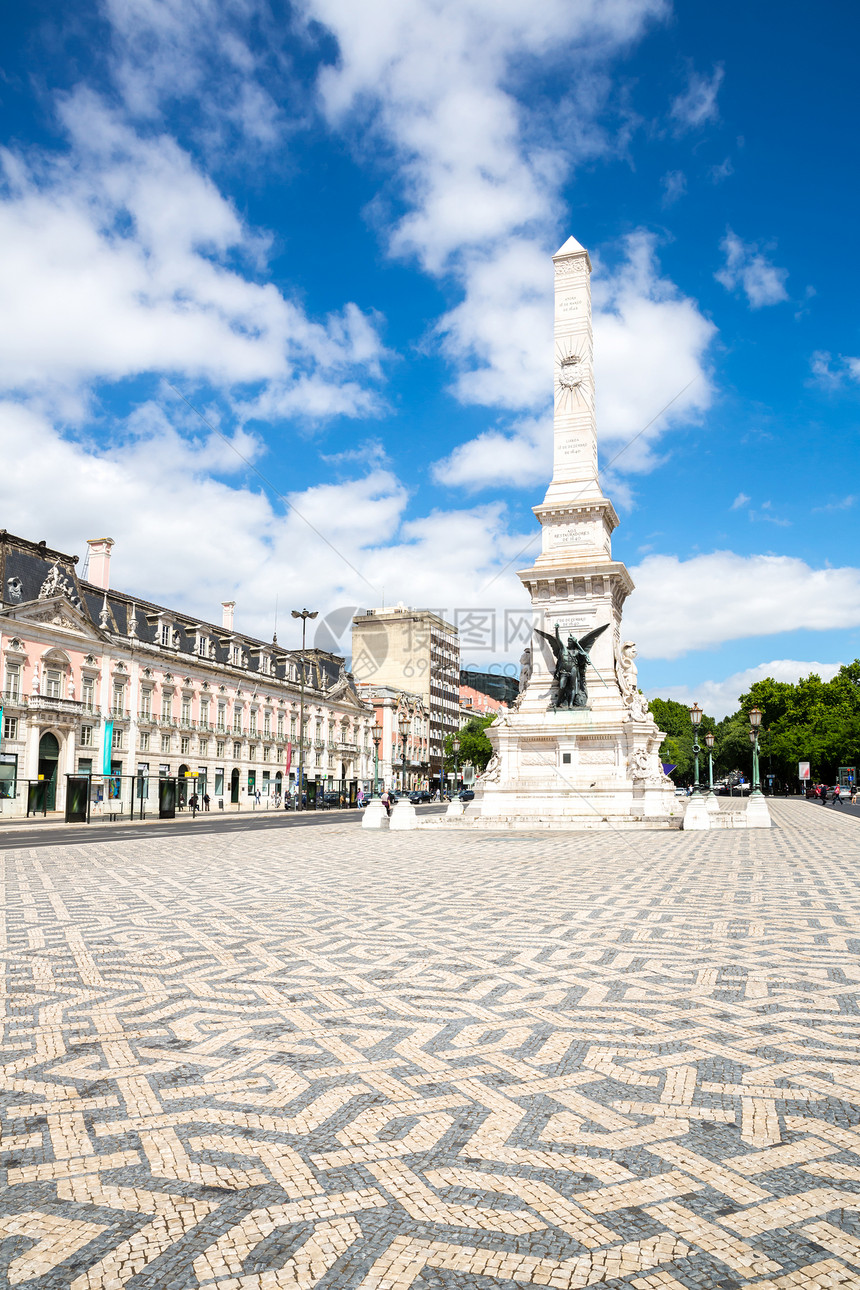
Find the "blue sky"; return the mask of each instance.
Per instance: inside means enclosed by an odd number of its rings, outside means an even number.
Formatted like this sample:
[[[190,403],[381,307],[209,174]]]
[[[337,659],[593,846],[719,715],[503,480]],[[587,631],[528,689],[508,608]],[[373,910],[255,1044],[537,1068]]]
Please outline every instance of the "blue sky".
[[[0,500],[5,528],[81,553],[89,536],[114,536],[114,584],[212,620],[225,597],[238,600],[237,624],[265,636],[293,605],[319,607],[331,644],[343,646],[348,607],[405,601],[472,617],[463,661],[500,666],[522,649],[502,628],[526,603],[514,570],[528,565],[551,454],[551,254],[572,232],[593,254],[598,414],[605,487],[622,515],[613,550],[637,579],[624,627],[639,643],[642,688],[726,709],[754,676],[831,672],[860,653],[860,576],[856,553],[860,371],[854,226],[857,18],[843,7],[776,6],[667,4],[659,0],[495,0],[306,0],[294,6],[239,0],[105,0],[100,4],[22,4],[4,18],[0,211]]]

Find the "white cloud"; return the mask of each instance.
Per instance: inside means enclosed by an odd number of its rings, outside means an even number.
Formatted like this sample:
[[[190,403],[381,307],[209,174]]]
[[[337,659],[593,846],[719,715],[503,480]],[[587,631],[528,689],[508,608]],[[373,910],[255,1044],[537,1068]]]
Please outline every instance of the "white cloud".
[[[220,387],[267,382],[278,409],[314,416],[337,412],[358,416],[379,403],[365,377],[378,377],[382,347],[372,322],[353,305],[322,322],[311,320],[302,308],[255,275],[264,244],[175,141],[165,135],[142,138],[91,94],[82,90],[64,102],[60,113],[70,138],[69,152],[26,162],[8,151],[1,155],[5,181],[0,192],[0,388],[43,394],[53,388],[67,391],[100,379],[115,381],[151,371],[205,379]]]
[[[694,419],[709,406],[712,393],[704,361],[716,329],[691,299],[683,296],[671,282],[661,276],[653,237],[642,230],[624,239],[625,259],[613,275],[596,258],[593,279],[597,421],[604,462],[618,461],[612,473],[649,470],[655,463],[654,449],[659,437],[675,425]],[[437,481],[470,489],[519,483],[524,486],[547,481],[552,449],[552,418],[548,415],[518,422],[508,430],[491,430],[460,446],[433,468]],[[548,282],[544,298],[535,304],[528,359],[523,355],[520,376],[527,369],[544,402],[551,400],[551,286]],[[477,370],[470,379],[490,381],[491,370]],[[499,330],[505,329],[505,313],[501,310],[494,315]]]
[[[696,73],[690,73],[686,90],[672,101],[671,116],[677,131],[682,132],[697,129],[709,121],[716,120],[718,116],[717,96],[724,77],[724,69],[722,65],[716,65],[710,77]]]
[[[833,391],[842,386],[847,379],[855,382],[860,381],[860,358],[840,355],[834,357],[830,352],[818,350],[811,355],[810,364],[814,383],[827,390]]]
[[[753,683],[769,678],[780,682],[795,683],[800,679],[811,674],[817,674],[824,680],[830,680],[839,670],[841,663],[802,662],[785,658],[757,665],[736,673],[722,680],[706,680],[696,685],[653,687],[648,692],[648,698],[673,699],[687,706],[697,702],[708,715],[721,719],[737,710],[739,695],[748,692]]]
[[[750,496],[742,492],[740,492],[733,501],[731,510],[741,509],[747,505],[751,500]]]
[[[631,571],[637,589],[626,614],[625,625],[645,657],[676,658],[691,650],[711,648],[725,641],[805,629],[820,631],[860,626],[860,569],[853,567],[814,569],[801,560],[787,556],[765,555],[741,556],[727,550],[685,559],[664,555],[651,555]]]
[[[359,477],[320,484],[289,496],[290,509],[272,501],[265,491],[212,477],[243,468],[219,436],[188,434],[195,423],[180,406],[170,408],[171,419],[156,403],[143,404],[126,426],[115,425],[108,447],[99,434],[83,442],[58,433],[46,418],[18,404],[0,402],[0,451],[6,464],[0,475],[0,512],[8,530],[71,552],[83,552],[86,538],[108,530],[117,542],[111,571],[114,586],[210,621],[220,621],[220,600],[237,599],[237,627],[265,638],[271,631],[276,593],[287,589],[295,605],[305,603],[328,614],[337,605],[372,606],[404,600],[411,604],[437,606],[453,615],[458,608],[485,604],[501,618],[508,605],[529,609],[515,572],[504,568],[528,538],[511,530],[508,515],[499,503],[407,518],[408,490],[391,470],[373,463]],[[242,435],[235,447],[267,471],[260,442]],[[481,590],[492,579],[492,592]]]
[[[101,0],[111,29],[110,68],[127,112],[136,119],[158,120],[170,104],[191,100],[195,106],[192,121],[197,142],[208,146],[211,153],[222,152],[231,135],[247,141],[257,148],[270,147],[282,138],[286,128],[282,107],[267,84],[278,64],[279,35],[265,5],[256,6],[253,14],[247,0]],[[255,25],[265,28],[271,21],[271,30],[253,48],[248,36]],[[284,91],[284,82],[277,78],[279,91]]]
[[[726,256],[724,267],[713,276],[730,292],[742,288],[752,309],[778,303],[788,299],[785,283],[788,271],[772,264],[759,250],[755,244],[745,243],[730,228],[720,245]]]
[[[661,185],[663,189],[662,205],[665,209],[673,204],[687,192],[686,176],[680,170],[668,171],[662,178]]]
[[[338,64],[323,69],[319,82],[324,109],[331,123],[359,136],[364,153],[375,134],[383,138],[382,156],[396,168],[399,194],[407,206],[386,231],[391,254],[414,257],[428,274],[454,277],[464,299],[443,318],[438,331],[455,370],[454,394],[464,402],[531,411],[546,395],[542,348],[548,326],[549,256],[558,243],[562,206],[560,191],[573,161],[619,146],[596,124],[613,84],[598,71],[610,57],[640,36],[648,22],[669,12],[664,0],[551,0],[537,8],[520,0],[392,0],[372,8],[352,0],[305,0],[305,14],[323,23],[339,40]],[[529,59],[540,60],[545,68],[565,67],[569,91],[563,99],[530,112],[515,92],[529,75]],[[374,213],[382,220],[383,205],[377,202]]]

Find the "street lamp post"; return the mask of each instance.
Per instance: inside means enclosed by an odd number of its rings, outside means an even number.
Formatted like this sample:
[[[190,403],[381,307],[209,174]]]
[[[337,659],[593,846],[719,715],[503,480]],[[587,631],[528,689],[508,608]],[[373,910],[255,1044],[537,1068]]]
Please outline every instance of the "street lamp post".
[[[305,679],[304,656],[306,637],[306,624],[309,619],[315,619],[318,615],[318,611],[310,611],[306,607],[301,611],[291,610],[292,618],[302,620],[302,653],[300,657],[300,711],[299,734],[299,780],[296,809],[301,811],[303,807],[304,775],[304,695]]]
[[[401,792],[405,794],[406,786],[406,747],[409,730],[409,715],[406,710],[402,710],[398,720],[401,742]]]
[[[713,749],[715,741],[715,737],[713,731],[708,731],[705,735],[705,740],[708,750],[709,774],[709,795],[713,795],[714,791],[713,778]]]
[[[374,726],[372,736],[374,744],[374,796],[379,796],[378,760],[378,753],[379,745],[382,734],[382,730],[377,721]]]
[[[455,765],[454,782],[455,795],[457,790],[459,766],[459,759],[460,741],[458,736],[454,735],[452,739],[452,748],[454,755]]]
[[[751,793],[751,797],[762,797],[759,768],[759,730],[762,718],[762,711],[755,706],[749,713],[750,725],[750,740],[752,744],[753,766],[753,781]]]
[[[699,727],[703,714],[703,710],[699,708],[698,704],[694,703],[690,710],[691,721],[693,726],[693,744],[692,749],[694,756],[694,778],[693,795],[697,796],[701,794],[701,788],[699,780],[699,754],[701,750],[698,740],[698,735]]]

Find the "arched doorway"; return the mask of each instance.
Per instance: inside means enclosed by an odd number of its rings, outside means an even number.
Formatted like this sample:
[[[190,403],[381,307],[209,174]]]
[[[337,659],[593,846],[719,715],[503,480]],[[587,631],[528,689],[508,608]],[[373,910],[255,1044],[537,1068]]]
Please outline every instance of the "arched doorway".
[[[231,803],[239,803],[239,795],[240,773],[238,768],[234,768],[231,773],[230,782],[230,799]]]
[[[186,774],[189,768],[186,763],[179,766],[178,777],[178,803],[181,809],[186,806],[188,792]]]
[[[275,776],[275,794],[279,799],[282,795],[283,789],[283,775],[281,771],[278,771]]]
[[[52,811],[56,809],[56,793],[58,772],[59,750],[59,744],[56,736],[49,732],[45,732],[41,737],[39,744],[38,774],[41,781],[45,783],[45,801],[46,809]]]

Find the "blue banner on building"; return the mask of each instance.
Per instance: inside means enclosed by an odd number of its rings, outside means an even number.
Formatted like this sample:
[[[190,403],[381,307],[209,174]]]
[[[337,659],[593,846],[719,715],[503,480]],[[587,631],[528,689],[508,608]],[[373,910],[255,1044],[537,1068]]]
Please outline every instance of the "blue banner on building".
[[[110,775],[111,769],[113,738],[113,732],[114,724],[113,720],[106,720],[105,725],[103,747],[103,775]]]

